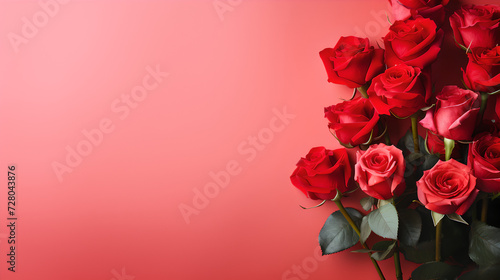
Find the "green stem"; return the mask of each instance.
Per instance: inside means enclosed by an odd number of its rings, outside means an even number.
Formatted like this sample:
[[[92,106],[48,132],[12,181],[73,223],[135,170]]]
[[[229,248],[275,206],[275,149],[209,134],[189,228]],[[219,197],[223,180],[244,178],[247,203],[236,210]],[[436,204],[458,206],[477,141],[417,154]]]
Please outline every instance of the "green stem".
[[[355,232],[360,236],[360,230],[356,224],[354,222],[346,210],[341,202],[340,197],[337,199],[332,200],[336,203],[336,204],[338,208]],[[376,260],[371,257],[371,253],[369,252],[368,254],[373,264],[374,265],[381,280],[385,280],[385,278]],[[363,242],[360,241],[360,243],[364,249],[365,249],[369,250],[369,246]]]
[[[485,223],[486,223],[487,219],[488,203],[488,197],[482,199],[482,204],[481,221]]]
[[[367,90],[368,88],[368,84],[366,84],[362,86],[357,88],[357,89],[361,94],[363,98],[368,98]]]
[[[396,239],[394,257],[395,272],[397,280],[403,280],[403,276],[401,266],[400,258],[398,241]],[[393,198],[392,201],[393,199],[392,204],[395,206],[397,206]]]
[[[489,94],[485,93],[482,93],[480,94],[481,98],[481,102],[480,109],[478,115],[476,124],[477,124],[476,128],[477,127],[482,123],[482,121],[487,104],[488,98],[489,98]]]
[[[414,147],[414,152],[416,153],[420,153],[419,145],[418,128],[418,121],[416,116],[411,116],[412,133],[413,137]]]
[[[384,136],[385,142],[386,145],[391,145],[391,141],[388,134],[386,132]]]
[[[380,131],[384,131],[384,135],[385,144],[387,145],[391,145],[391,141],[389,135],[389,129],[386,123],[386,121],[385,119],[381,119],[378,124],[379,129]]]
[[[440,220],[436,226],[435,231],[436,229],[436,242],[435,259],[437,262],[441,261],[441,238],[442,220]]]
[[[396,276],[397,280],[402,280],[403,278],[401,266],[400,259],[399,248],[397,244],[396,245],[396,250],[394,254],[394,261],[396,273]]]

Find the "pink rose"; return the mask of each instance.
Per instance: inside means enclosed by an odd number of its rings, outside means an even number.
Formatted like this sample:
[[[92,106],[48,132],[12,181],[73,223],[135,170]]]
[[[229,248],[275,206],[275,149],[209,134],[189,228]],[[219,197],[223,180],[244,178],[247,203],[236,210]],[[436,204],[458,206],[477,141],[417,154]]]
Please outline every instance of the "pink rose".
[[[402,151],[394,146],[388,146],[384,144],[376,144],[371,146],[365,151],[358,151],[356,155],[357,157],[357,162],[355,166],[355,180],[363,191],[370,196],[378,199],[385,200],[401,195],[404,191],[406,186],[404,178],[405,166],[405,162]]]

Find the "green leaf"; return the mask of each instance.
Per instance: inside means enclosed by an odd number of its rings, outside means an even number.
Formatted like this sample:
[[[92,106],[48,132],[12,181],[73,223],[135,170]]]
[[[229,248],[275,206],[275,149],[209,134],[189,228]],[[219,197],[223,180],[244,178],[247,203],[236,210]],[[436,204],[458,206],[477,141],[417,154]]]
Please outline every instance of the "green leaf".
[[[443,143],[444,141],[445,153],[445,159],[448,160],[452,157],[451,156],[453,150],[455,146],[455,141],[451,139],[445,138],[444,137]]]
[[[353,100],[357,92],[357,88],[355,88],[354,87],[352,96],[348,99],[347,100],[342,98],[340,98],[340,100],[345,101],[349,101]]]
[[[459,278],[457,279],[462,280],[496,280],[499,278],[500,272],[500,266],[496,265],[492,266],[479,268],[466,273]]]
[[[470,233],[469,256],[474,262],[481,266],[486,266],[491,265],[500,264],[500,229],[495,227],[490,226],[484,223],[485,222],[476,221],[472,223],[472,228]]]
[[[422,228],[422,221],[420,216],[415,210],[409,209],[402,209],[399,213],[400,228],[399,229],[399,238],[401,242],[405,245],[410,246],[416,246],[419,240]]]
[[[378,200],[377,208],[381,208],[383,206],[387,204],[391,204],[394,203],[394,199],[392,198],[391,198],[387,200]]]
[[[443,219],[445,215],[432,211],[431,210],[431,215],[433,222],[434,226],[438,226],[436,225]]]
[[[454,40],[457,45],[463,50],[466,51],[467,54],[469,52],[469,48],[468,48],[463,45],[459,43],[458,42],[454,36]]]
[[[425,107],[424,107],[420,109],[421,111],[425,112],[429,110],[437,104],[432,104],[432,105]],[[434,85],[433,87],[435,87]]]
[[[424,263],[432,261],[435,259],[435,243],[434,239],[429,241],[421,242],[414,247],[410,246],[405,246],[402,242],[400,248],[405,257],[406,260],[416,263]]]
[[[307,210],[319,207],[325,204],[326,200],[323,200],[322,202],[314,206],[310,207],[305,207],[301,205],[299,205],[302,209]]]
[[[426,155],[425,158],[424,162],[422,165],[422,171],[428,170],[432,168],[439,160],[439,156],[435,154],[431,154],[433,155]]]
[[[442,224],[442,233],[441,244],[442,260],[448,260],[465,265],[472,262],[471,261],[468,255],[469,238],[470,226],[447,219],[444,219],[440,222],[444,224]]]
[[[443,262],[430,262],[422,265],[415,269],[412,273],[412,280],[453,280],[460,274],[462,270],[460,267],[452,266]]]
[[[382,241],[373,245],[372,250],[377,251],[370,256],[377,261],[381,261],[389,258],[394,255],[396,241]]]
[[[368,222],[370,227],[373,232],[382,237],[387,238],[393,239],[397,239],[398,233],[398,214],[396,208],[391,204],[387,204],[371,212],[368,216]]]
[[[360,203],[362,207],[365,211],[369,211],[374,204],[376,200],[374,199],[376,198],[371,197],[367,196],[369,197],[365,197],[360,200]]]
[[[496,193],[495,192],[491,199],[492,200],[494,200],[498,198],[499,196],[500,198],[500,192]]]
[[[405,135],[403,139],[405,148],[411,152],[412,154],[414,153],[414,149],[413,136],[411,129],[405,134]],[[419,145],[420,151],[425,151],[425,139],[420,136],[419,137]],[[411,161],[415,160],[416,159],[412,159]]]
[[[466,225],[470,225],[462,218],[463,217],[455,213],[453,213],[445,215],[451,220],[457,222],[465,224]]]
[[[490,95],[494,95],[500,93],[500,90],[497,90],[493,92],[489,92],[486,94]]]
[[[369,227],[368,220],[367,216],[366,216],[362,218],[360,229],[360,242],[363,243],[367,240],[371,233],[371,228]]]
[[[333,254],[347,249],[353,246],[359,241],[359,237],[344,217],[340,211],[336,211],[328,217],[319,234],[319,242],[323,255]],[[356,209],[350,208],[345,209],[359,228],[363,216]]]

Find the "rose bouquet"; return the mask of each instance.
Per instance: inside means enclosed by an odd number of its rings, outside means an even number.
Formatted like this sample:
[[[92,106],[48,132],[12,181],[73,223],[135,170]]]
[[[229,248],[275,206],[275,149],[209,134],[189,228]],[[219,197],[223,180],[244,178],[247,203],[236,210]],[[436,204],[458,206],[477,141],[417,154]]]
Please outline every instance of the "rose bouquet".
[[[353,252],[368,254],[380,279],[386,279],[377,262],[394,257],[396,279],[403,279],[400,261],[401,254],[409,261],[422,264],[411,273],[411,279],[500,279],[500,217],[499,213],[500,179],[500,103],[495,96],[500,90],[500,7],[495,5],[464,5],[455,11],[447,11],[448,0],[415,1],[411,0],[390,0],[394,20],[383,40],[385,49],[372,47],[368,39],[351,36],[341,37],[333,48],[326,48],[319,53],[330,82],[354,89],[353,98],[325,108],[325,114],[330,132],[344,148],[331,150],[321,147],[313,147],[306,156],[300,159],[290,181],[309,198],[323,201],[317,207],[329,201],[334,202],[338,209],[328,217],[319,234],[319,244],[324,255],[345,251],[360,242],[362,249]],[[463,84],[448,84],[436,91],[436,79],[432,72],[433,66],[441,57],[444,37],[449,33],[455,39],[451,47],[463,50],[462,57],[469,61],[463,65],[461,77]],[[342,199],[358,189],[366,195],[360,201],[361,210],[343,207]],[[371,246],[366,242],[371,236],[379,241]]]

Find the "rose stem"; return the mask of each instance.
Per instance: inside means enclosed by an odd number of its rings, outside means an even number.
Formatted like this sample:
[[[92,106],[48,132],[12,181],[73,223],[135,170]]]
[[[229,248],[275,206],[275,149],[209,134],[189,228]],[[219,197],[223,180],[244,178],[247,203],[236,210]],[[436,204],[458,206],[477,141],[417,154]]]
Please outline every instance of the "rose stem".
[[[477,119],[476,125],[476,129],[478,128],[481,123],[483,119],[484,113],[486,108],[489,95],[488,93],[482,93],[480,94],[481,98],[481,103],[480,108]]]
[[[368,89],[368,85],[366,84],[362,86],[357,88],[357,89],[361,94],[363,98],[368,98],[367,89]]]
[[[384,136],[386,145],[391,145],[391,143],[388,133],[386,132]]]
[[[341,196],[341,195],[332,200],[336,203],[336,204],[340,211],[343,215],[350,225],[358,235],[359,237],[360,235],[360,231],[358,227],[354,222],[344,207],[340,200]],[[371,257],[371,252],[367,252],[370,258],[378,273],[381,280],[385,280],[385,278],[376,260]],[[364,249],[370,250],[369,249],[368,245],[363,242],[360,241],[360,243]]]
[[[403,280],[403,276],[401,267],[399,250],[398,241],[396,240],[394,256],[394,261],[396,276],[397,280]],[[392,205],[396,206],[394,201]]]
[[[416,116],[411,116],[411,121],[412,131],[414,146],[414,152],[416,153],[420,153],[419,145],[418,128],[417,123],[418,125],[418,121]]]
[[[481,221],[485,223],[486,223],[487,218],[488,204],[488,197],[482,199],[482,204]]]
[[[391,145],[391,141],[389,135],[389,129],[385,120],[383,120],[385,124],[385,128],[383,126],[381,121],[379,121],[378,125],[380,130],[384,131],[385,129],[384,135],[385,144],[387,145]]]
[[[396,243],[396,250],[394,254],[394,261],[396,272],[396,276],[397,280],[402,280],[403,278],[400,261],[399,248],[399,247]]]
[[[441,238],[442,218],[437,224],[435,230],[436,236],[436,240],[435,247],[436,245],[435,252],[435,260],[439,262],[441,259]],[[445,138],[444,137],[445,155],[445,161],[446,161],[450,160],[451,156],[453,150],[455,145],[455,141],[451,139]]]
[[[440,220],[436,226],[436,246],[435,255],[435,259],[438,263],[441,259],[441,236],[442,220]]]

